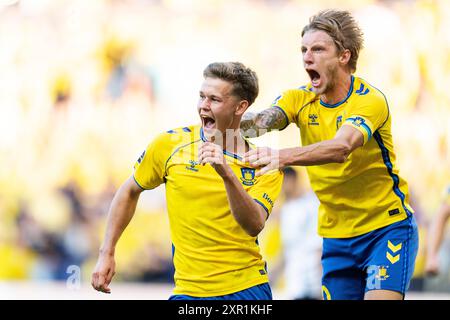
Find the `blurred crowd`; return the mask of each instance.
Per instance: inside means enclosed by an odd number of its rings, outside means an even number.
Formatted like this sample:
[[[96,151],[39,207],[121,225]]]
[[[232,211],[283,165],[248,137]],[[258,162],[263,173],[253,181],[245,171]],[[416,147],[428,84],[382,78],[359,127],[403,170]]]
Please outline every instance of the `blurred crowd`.
[[[386,93],[393,116],[393,134],[401,174],[409,182],[420,228],[421,242],[415,277],[423,280],[423,262],[428,224],[439,206],[443,190],[450,181],[450,29],[450,2],[445,0],[360,1],[245,0],[82,0],[0,1],[0,224],[0,280],[12,279],[65,280],[69,265],[81,266],[83,281],[89,280],[104,231],[108,207],[116,189],[132,172],[133,165],[144,148],[157,133],[177,127],[197,123],[196,102],[203,69],[209,62],[238,60],[254,69],[260,78],[260,95],[252,109],[263,109],[283,90],[304,84],[309,80],[302,69],[300,51],[300,32],[308,18],[321,9],[337,7],[353,11],[365,34],[365,47],[361,53],[356,73]],[[172,281],[171,245],[163,187],[142,194],[135,217],[124,234],[117,248],[118,278],[129,281]],[[275,211],[261,237],[261,247],[269,263],[277,259],[280,243],[279,224]],[[291,127],[278,136],[256,142],[282,147],[300,143],[297,130]],[[444,284],[450,287],[450,267],[446,267]]]

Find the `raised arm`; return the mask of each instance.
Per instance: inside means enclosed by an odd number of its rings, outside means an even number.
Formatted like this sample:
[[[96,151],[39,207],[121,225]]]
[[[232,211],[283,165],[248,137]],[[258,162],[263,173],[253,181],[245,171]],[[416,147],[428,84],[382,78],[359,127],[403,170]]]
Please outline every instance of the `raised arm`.
[[[240,127],[242,131],[242,135],[246,137],[251,138],[257,137],[262,135],[273,130],[282,130],[288,125],[288,121],[286,116],[280,108],[276,107],[270,107],[258,113],[254,113],[248,112],[243,115],[241,122]]]
[[[139,196],[143,189],[138,186],[133,177],[129,177],[116,193],[113,199],[108,213],[106,233],[104,240],[101,246],[97,263],[92,275],[91,285],[97,290],[106,293],[110,293],[109,285],[115,273],[115,262],[114,255],[117,242],[134,215]]]

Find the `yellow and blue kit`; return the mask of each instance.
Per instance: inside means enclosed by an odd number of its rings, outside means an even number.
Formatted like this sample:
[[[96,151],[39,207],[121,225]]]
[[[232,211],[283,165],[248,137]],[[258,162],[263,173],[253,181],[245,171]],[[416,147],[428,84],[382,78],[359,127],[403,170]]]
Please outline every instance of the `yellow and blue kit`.
[[[171,130],[161,134],[153,140],[135,164],[134,179],[142,189],[152,189],[165,183],[167,204],[173,248],[174,278],[175,282],[174,295],[196,297],[213,297],[230,295],[253,287],[257,292],[262,284],[268,283],[266,263],[261,256],[257,238],[247,234],[233,217],[229,204],[223,180],[210,165],[201,166],[198,161],[198,149],[200,144],[206,141],[201,126],[192,126]],[[254,169],[245,165],[240,156],[224,151],[224,157],[248,194],[265,210],[268,217],[280,191],[283,177],[279,170],[256,178]],[[271,295],[264,294],[265,299],[270,299]],[[265,293],[271,291],[264,287]]]
[[[341,101],[333,105],[323,102],[318,95],[313,92],[310,84],[285,92],[274,100],[272,106],[281,109],[290,123],[295,123],[300,129],[302,145],[304,146],[332,139],[341,126],[348,125],[360,131],[364,138],[363,146],[354,150],[345,163],[333,163],[306,167],[312,187],[320,201],[318,231],[324,239],[324,250],[322,260],[324,275],[323,279],[325,296],[336,298],[346,298],[361,297],[361,292],[375,288],[366,283],[368,271],[378,267],[387,272],[380,282],[380,289],[386,288],[404,293],[412,275],[417,251],[417,229],[409,201],[408,187],[406,181],[400,176],[396,163],[391,131],[391,116],[386,98],[383,93],[361,78],[351,76],[351,83],[347,96]],[[351,292],[351,282],[358,283],[363,290]],[[361,262],[351,266],[343,260]],[[365,237],[370,234],[375,240]],[[400,266],[405,269],[394,271]],[[390,251],[391,247],[399,250]]]

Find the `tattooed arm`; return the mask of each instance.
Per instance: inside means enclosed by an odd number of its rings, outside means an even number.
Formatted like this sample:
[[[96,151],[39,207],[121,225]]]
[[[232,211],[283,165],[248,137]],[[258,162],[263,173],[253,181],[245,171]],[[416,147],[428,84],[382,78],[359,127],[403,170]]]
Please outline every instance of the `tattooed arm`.
[[[287,119],[284,113],[278,108],[274,107],[271,107],[256,114],[254,113],[248,112],[244,114],[241,120],[240,127],[242,131],[243,136],[251,138],[260,136],[264,134],[273,130],[281,130],[285,128],[288,124]]]

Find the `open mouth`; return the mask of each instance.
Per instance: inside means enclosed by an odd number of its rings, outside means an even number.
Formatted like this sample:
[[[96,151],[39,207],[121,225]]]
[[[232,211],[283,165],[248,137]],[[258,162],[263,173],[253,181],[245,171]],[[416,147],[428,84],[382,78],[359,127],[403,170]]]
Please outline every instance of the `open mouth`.
[[[200,116],[202,120],[202,124],[203,128],[207,129],[211,129],[215,128],[215,119],[209,116],[205,115],[200,115]]]
[[[316,70],[312,69],[306,69],[307,72],[311,80],[311,83],[313,87],[319,87],[321,83],[321,77],[319,73]]]

